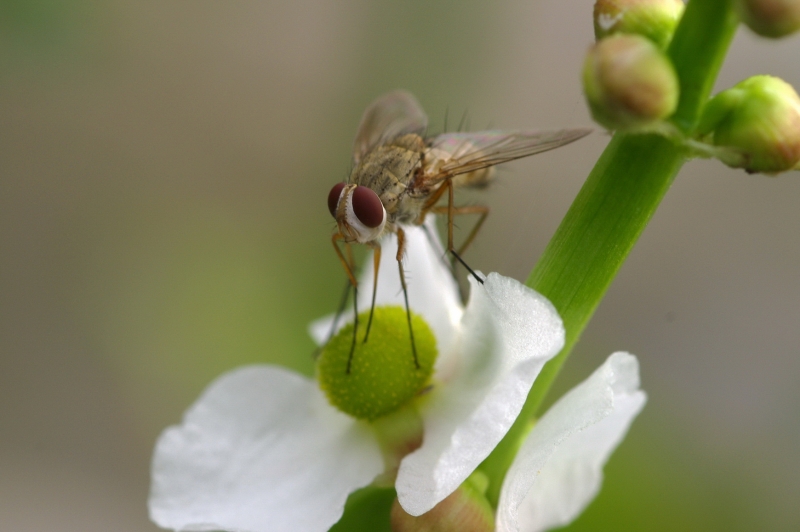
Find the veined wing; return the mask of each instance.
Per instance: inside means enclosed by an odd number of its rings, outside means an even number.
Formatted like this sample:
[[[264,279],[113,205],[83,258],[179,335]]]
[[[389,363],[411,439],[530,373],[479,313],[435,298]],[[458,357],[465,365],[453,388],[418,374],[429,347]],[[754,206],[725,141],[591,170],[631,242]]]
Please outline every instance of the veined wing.
[[[364,113],[358,128],[354,144],[353,157],[356,163],[365,155],[375,147],[404,134],[411,133],[423,134],[427,126],[427,117],[416,98],[408,92],[403,90],[396,90],[380,97],[371,104]]]
[[[592,130],[588,128],[578,128],[553,131],[493,131],[450,133],[440,135],[432,139],[431,145],[426,153],[426,172],[425,179],[433,182],[457,175],[471,172],[557,148],[575,141],[589,134]]]

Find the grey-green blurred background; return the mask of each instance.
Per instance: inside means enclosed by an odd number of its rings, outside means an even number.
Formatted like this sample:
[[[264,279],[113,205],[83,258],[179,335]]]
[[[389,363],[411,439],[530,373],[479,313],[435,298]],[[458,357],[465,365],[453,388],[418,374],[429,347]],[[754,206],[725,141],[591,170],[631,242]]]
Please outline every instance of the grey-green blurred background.
[[[434,130],[442,128],[446,109],[453,125],[468,110],[472,128],[556,128],[591,124],[578,81],[583,55],[593,39],[590,0],[399,2],[366,1],[238,2],[128,0],[1,0],[0,17],[0,529],[12,531],[154,531],[146,515],[150,452],[160,430],[174,422],[214,376],[241,363],[276,362],[310,374],[312,345],[306,333],[307,322],[334,309],[345,277],[328,241],[333,224],[324,202],[330,186],[347,175],[352,138],[362,110],[377,95],[400,86],[414,92],[429,112]],[[766,179],[703,161],[687,164],[603,302],[557,385],[558,394],[587,375],[614,349],[638,354],[650,403],[609,465],[603,492],[571,530],[800,530],[800,399],[798,242],[800,186],[797,175]],[[609,137],[598,132],[575,145],[512,164],[487,193],[461,199],[489,204],[493,211],[468,257],[473,266],[525,279]],[[717,83],[721,89],[755,73],[776,74],[800,88],[800,38],[768,43],[741,30]]]

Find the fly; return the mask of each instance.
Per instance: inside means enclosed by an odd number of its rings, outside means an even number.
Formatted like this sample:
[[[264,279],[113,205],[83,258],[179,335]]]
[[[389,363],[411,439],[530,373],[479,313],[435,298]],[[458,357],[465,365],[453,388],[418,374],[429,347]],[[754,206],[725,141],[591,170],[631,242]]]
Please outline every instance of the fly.
[[[535,130],[462,132],[446,133],[430,137],[426,135],[428,119],[415,97],[406,91],[397,90],[378,98],[365,111],[357,131],[353,152],[353,169],[347,181],[333,186],[328,195],[328,207],[337,224],[332,243],[347,275],[356,297],[358,285],[355,275],[355,266],[350,244],[356,242],[372,247],[375,273],[371,309],[364,341],[368,338],[374,310],[381,250],[379,239],[387,233],[396,233],[398,241],[397,261],[404,298],[415,366],[419,368],[411,321],[406,284],[402,261],[405,250],[405,235],[402,225],[422,225],[428,212],[446,214],[448,232],[447,249],[479,282],[483,282],[461,258],[461,254],[472,241],[488,215],[489,208],[481,205],[455,206],[453,201],[455,188],[483,188],[492,180],[495,165],[526,157],[563,146],[587,135],[591,129],[583,128],[540,132]],[[453,217],[464,214],[478,214],[479,218],[458,251],[453,246]],[[349,374],[356,341],[358,313],[355,307],[354,333],[347,368]],[[447,194],[446,205],[440,203]]]

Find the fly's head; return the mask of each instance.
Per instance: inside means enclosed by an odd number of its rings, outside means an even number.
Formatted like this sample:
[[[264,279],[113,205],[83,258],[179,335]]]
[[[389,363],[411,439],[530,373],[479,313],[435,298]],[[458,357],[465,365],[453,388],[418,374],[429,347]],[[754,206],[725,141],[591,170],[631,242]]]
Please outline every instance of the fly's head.
[[[336,183],[329,192],[328,201],[329,210],[337,223],[339,231],[346,242],[353,242],[366,243],[377,239],[382,233],[385,227],[387,219],[387,213],[379,197],[371,188],[360,185],[341,183]]]

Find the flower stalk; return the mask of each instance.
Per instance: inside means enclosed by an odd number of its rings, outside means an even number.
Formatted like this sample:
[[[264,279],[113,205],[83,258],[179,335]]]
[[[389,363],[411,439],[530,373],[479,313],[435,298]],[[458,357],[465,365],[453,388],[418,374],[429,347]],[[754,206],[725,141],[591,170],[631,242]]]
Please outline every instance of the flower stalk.
[[[481,466],[491,481],[486,495],[492,504],[497,504],[503,479],[512,461],[520,438],[524,435],[529,422],[538,411],[546,394],[621,266],[654,213],[688,155],[686,148],[660,135],[617,133],[601,156],[527,281],[528,285],[544,295],[555,305],[566,326],[566,343],[559,355],[546,364],[530,392],[522,412],[504,439]],[[667,51],[678,75],[680,86],[680,98],[677,110],[669,121],[688,136],[696,126],[738,24],[734,0],[694,0],[689,3]]]

